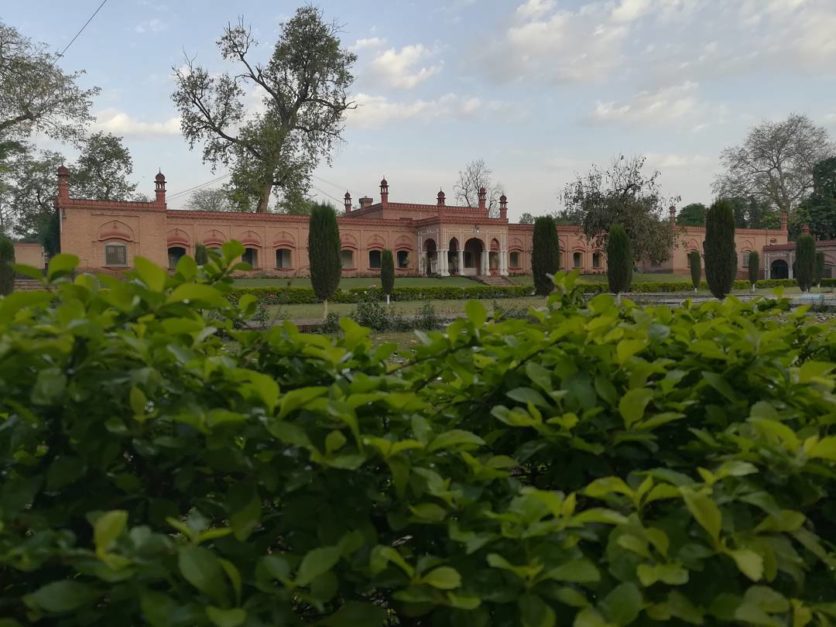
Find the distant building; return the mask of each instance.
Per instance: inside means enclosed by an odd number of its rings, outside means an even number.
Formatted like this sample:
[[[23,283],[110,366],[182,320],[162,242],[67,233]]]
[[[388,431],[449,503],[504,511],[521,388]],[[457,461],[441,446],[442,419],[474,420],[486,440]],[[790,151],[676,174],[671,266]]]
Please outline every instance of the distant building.
[[[173,267],[181,256],[194,253],[196,244],[219,248],[227,240],[239,240],[245,247],[244,259],[253,267],[253,274],[275,276],[306,276],[308,272],[308,216],[269,214],[168,210],[166,203],[166,179],[161,173],[156,176],[154,202],[122,202],[71,198],[66,167],[58,169],[58,196],[55,203],[60,214],[61,251],[78,255],[82,270],[119,272],[132,266],[135,256],[143,256],[161,265]],[[346,276],[378,275],[383,249],[392,249],[397,273],[403,276],[431,275],[500,276],[530,273],[533,225],[510,224],[507,217],[508,200],[502,195],[497,217],[490,216],[484,189],[480,191],[478,207],[448,205],[443,190],[437,193],[435,205],[389,201],[389,184],[384,178],[380,183],[380,200],[362,196],[356,209],[348,192],[344,195],[344,214],[339,217],[343,271]],[[558,226],[562,268],[576,268],[587,274],[606,272],[604,252],[593,245],[576,226]],[[676,243],[670,259],[663,265],[642,267],[647,271],[688,273],[687,254],[693,250],[702,251],[704,227],[676,227],[671,207],[671,228],[676,230]],[[749,251],[787,244],[786,216],[778,230],[737,229],[736,235],[740,275],[745,277]]]

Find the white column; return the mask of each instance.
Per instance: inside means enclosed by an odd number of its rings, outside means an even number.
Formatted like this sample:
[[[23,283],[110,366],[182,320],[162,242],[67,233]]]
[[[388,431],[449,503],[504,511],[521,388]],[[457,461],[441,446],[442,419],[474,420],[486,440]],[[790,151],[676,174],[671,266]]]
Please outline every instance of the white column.
[[[509,266],[508,251],[504,249],[500,251],[500,276],[509,276]]]
[[[460,244],[458,252],[458,271],[459,275],[464,275],[464,255],[463,244]]]
[[[486,248],[484,248],[481,254],[480,263],[481,266],[480,273],[483,276],[489,276],[489,257],[490,251]]]
[[[439,275],[443,277],[449,276],[448,257],[448,249],[441,249],[438,254],[439,254]]]
[[[794,257],[794,253],[790,253],[789,255],[788,266],[788,278],[793,280],[794,276],[793,267]]]
[[[420,261],[419,274],[424,275],[428,273],[428,257],[427,252],[423,251],[421,252]]]

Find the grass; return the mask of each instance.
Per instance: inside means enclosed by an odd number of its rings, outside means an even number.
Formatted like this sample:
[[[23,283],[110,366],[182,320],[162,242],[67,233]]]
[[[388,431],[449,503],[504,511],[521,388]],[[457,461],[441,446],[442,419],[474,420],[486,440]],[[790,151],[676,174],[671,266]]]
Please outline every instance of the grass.
[[[396,278],[395,287],[472,287],[480,284],[466,277],[448,277],[442,278],[420,277],[402,277]],[[234,281],[235,287],[283,287],[312,288],[308,277],[295,277],[293,278],[239,278]],[[356,288],[367,288],[371,286],[380,287],[380,279],[376,277],[343,277],[340,282],[340,289],[345,290]]]

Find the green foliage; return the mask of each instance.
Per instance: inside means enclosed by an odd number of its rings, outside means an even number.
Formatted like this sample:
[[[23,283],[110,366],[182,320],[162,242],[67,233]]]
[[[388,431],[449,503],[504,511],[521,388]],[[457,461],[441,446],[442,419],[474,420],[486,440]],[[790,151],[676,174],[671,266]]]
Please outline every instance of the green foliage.
[[[634,261],[629,237],[623,227],[615,223],[610,230],[607,242],[607,277],[609,290],[614,293],[628,292],[631,287]]]
[[[815,255],[815,262],[814,281],[816,285],[821,285],[822,280],[824,275],[825,267],[825,256],[823,251],[817,251]]]
[[[709,288],[715,297],[722,299],[731,291],[737,271],[737,258],[734,238],[735,234],[735,224],[732,204],[726,200],[717,200],[709,209],[706,215],[706,231],[704,245],[705,273]]]
[[[7,624],[112,625],[509,625],[626,625],[630,624],[827,625],[835,621],[836,513],[829,499],[836,489],[836,439],[832,434],[836,325],[809,323],[804,309],[791,311],[781,302],[727,300],[680,308],[619,306],[605,293],[581,307],[573,276],[557,276],[555,294],[527,320],[491,321],[482,303],[468,303],[467,316],[442,331],[423,333],[414,359],[394,369],[386,363],[395,345],[374,346],[367,330],[344,318],[339,338],[302,334],[289,324],[265,330],[235,329],[255,306],[251,298],[230,304],[228,276],[242,248],[232,245],[202,268],[184,256],[173,275],[139,259],[129,281],[72,274],[77,260],[62,254],[49,264],[47,291],[16,294],[0,300],[0,471],[0,606]]]
[[[308,251],[311,283],[319,301],[327,301],[337,289],[341,275],[340,244],[339,230],[334,209],[326,205],[318,205],[313,208],[309,223]]]
[[[0,296],[11,294],[14,288],[15,274],[14,266],[15,258],[14,244],[8,237],[0,233]]]
[[[706,208],[704,204],[700,203],[692,203],[683,207],[676,216],[676,224],[683,226],[703,226],[705,223],[705,218]]]
[[[802,291],[809,291],[813,284],[815,276],[815,259],[816,255],[815,242],[812,236],[808,235],[803,235],[796,240],[795,269],[795,277],[799,286]]]
[[[203,244],[197,244],[195,248],[195,262],[200,266],[206,265],[208,261],[208,254],[207,247]]]
[[[395,279],[394,261],[393,258],[392,251],[387,249],[382,252],[380,275],[382,291],[387,295],[391,295],[394,289]]]
[[[699,287],[701,282],[701,257],[698,251],[691,251],[688,255],[688,261],[692,284],[695,290]]]
[[[550,216],[542,216],[536,218],[534,222],[532,250],[532,269],[535,291],[538,295],[548,295],[554,288],[551,276],[555,274],[559,267],[559,242],[554,218]]]
[[[760,263],[759,254],[756,250],[749,253],[748,264],[748,274],[749,282],[754,285],[758,281],[760,274]]]

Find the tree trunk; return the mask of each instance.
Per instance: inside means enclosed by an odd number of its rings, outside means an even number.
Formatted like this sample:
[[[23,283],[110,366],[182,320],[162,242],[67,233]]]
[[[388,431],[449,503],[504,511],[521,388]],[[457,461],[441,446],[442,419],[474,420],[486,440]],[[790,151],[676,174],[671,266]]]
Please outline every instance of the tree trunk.
[[[269,200],[272,189],[272,182],[264,184],[257,204],[256,213],[267,213],[268,209]]]
[[[323,302],[324,306],[323,320],[327,320],[328,314],[328,301],[326,298]]]

